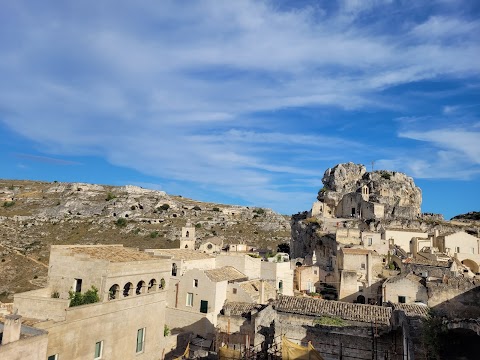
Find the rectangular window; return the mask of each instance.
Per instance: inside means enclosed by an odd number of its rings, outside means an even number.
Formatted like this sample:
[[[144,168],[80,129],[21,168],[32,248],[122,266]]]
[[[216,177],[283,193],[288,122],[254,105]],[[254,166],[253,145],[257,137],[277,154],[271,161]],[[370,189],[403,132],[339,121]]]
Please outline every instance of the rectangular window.
[[[208,311],[208,301],[202,300],[201,299],[200,306],[200,312],[203,313],[207,313]]]
[[[187,293],[186,302],[186,306],[193,306],[193,293]]]
[[[455,251],[456,253],[460,253],[460,247],[455,247]]]
[[[371,246],[373,242],[373,238],[369,237],[367,241],[368,241],[368,245]]]
[[[237,288],[233,288],[233,294],[237,294]]]
[[[194,287],[198,287],[198,279],[194,279],[193,283],[194,281]]]
[[[56,354],[48,356],[47,360],[58,360],[58,354]]]
[[[100,341],[95,343],[95,347],[94,360],[100,359],[102,358],[103,348],[103,341]]]
[[[318,273],[318,271],[316,270],[314,270],[314,275],[317,275]]]
[[[365,270],[366,267],[365,263],[361,263],[361,269]]]
[[[136,353],[140,353],[144,351],[145,330],[145,329],[146,328],[142,328],[137,330],[137,336],[136,349]]]
[[[74,284],[74,291],[77,292],[81,292],[82,286],[82,279],[75,279]]]
[[[473,246],[471,249],[471,253],[474,254],[475,254],[475,249]]]
[[[404,296],[398,296],[398,303],[406,303],[406,297]]]

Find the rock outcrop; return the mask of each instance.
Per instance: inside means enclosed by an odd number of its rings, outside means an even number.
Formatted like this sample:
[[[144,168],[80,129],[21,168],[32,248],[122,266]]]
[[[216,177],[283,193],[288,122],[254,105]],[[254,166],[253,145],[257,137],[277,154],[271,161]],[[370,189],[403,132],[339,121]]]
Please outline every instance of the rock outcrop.
[[[362,201],[379,205],[375,210],[375,218],[401,218],[412,219],[418,217],[421,213],[422,194],[420,189],[415,184],[412,178],[402,173],[384,170],[368,172],[363,164],[345,163],[326,170],[322,180],[324,186],[318,193],[318,200],[326,205],[322,209],[324,216],[331,216],[342,217],[354,215],[361,215],[360,211],[351,213],[353,207]],[[349,193],[348,206],[341,204]],[[383,208],[383,216],[379,214]]]

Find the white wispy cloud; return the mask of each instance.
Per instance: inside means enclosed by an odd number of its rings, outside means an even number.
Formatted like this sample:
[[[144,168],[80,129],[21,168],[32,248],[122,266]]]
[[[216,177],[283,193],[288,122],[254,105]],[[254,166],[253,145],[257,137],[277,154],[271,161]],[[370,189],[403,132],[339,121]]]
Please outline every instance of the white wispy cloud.
[[[0,107],[6,115],[0,119],[8,128],[33,141],[48,154],[102,156],[114,164],[135,169],[149,175],[210,187],[247,200],[271,204],[285,197],[307,198],[306,193],[290,189],[283,195],[289,181],[300,174],[307,184],[317,179],[328,159],[344,158],[371,148],[371,143],[331,135],[327,129],[312,136],[309,128],[294,118],[260,125],[261,113],[303,107],[333,107],[346,110],[389,108],[396,109],[405,105],[381,95],[384,90],[403,84],[442,77],[466,78],[480,74],[480,45],[473,35],[479,27],[478,21],[464,18],[461,12],[434,14],[419,20],[408,13],[409,9],[422,10],[416,2],[370,1],[339,1],[333,9],[316,2],[302,8],[281,9],[272,1],[235,1],[223,2],[206,0],[184,4],[173,1],[149,1],[133,6],[111,2],[63,3],[52,8],[19,1],[5,7],[0,18],[4,24],[0,33]],[[452,161],[460,153],[478,165],[479,151],[473,139],[477,133],[433,129],[427,132],[401,131],[400,136],[428,144]],[[388,22],[398,21],[398,13],[406,18],[392,28]],[[419,169],[426,164],[417,163],[411,169]],[[313,153],[319,160],[309,162]]]

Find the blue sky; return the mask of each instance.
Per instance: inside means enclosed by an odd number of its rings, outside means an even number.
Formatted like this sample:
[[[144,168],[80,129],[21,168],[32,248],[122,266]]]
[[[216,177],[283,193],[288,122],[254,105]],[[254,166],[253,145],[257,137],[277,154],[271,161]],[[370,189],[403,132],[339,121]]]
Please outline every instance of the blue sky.
[[[285,215],[309,209],[320,187],[324,171],[338,163],[351,161],[369,166],[408,173],[423,190],[423,211],[443,213],[446,217],[480,208],[480,2],[459,0],[229,1],[26,1],[0,0],[0,153],[2,178],[92,182],[113,185],[134,184],[200,200],[269,207]]]

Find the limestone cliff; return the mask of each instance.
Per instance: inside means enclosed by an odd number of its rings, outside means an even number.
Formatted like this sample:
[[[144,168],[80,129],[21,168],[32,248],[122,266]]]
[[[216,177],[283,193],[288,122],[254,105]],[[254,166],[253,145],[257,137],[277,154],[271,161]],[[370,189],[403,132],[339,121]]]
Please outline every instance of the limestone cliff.
[[[327,169],[324,174],[322,181],[324,187],[319,191],[317,199],[326,205],[325,211],[329,211],[331,214],[324,214],[340,217],[346,214],[338,208],[341,203],[346,194],[356,194],[364,200],[371,203],[383,205],[385,218],[402,218],[413,219],[420,215],[421,211],[422,194],[420,188],[416,186],[412,178],[402,173],[384,170],[379,170],[371,172],[367,171],[364,165],[357,164],[351,163],[339,164],[332,168]]]

